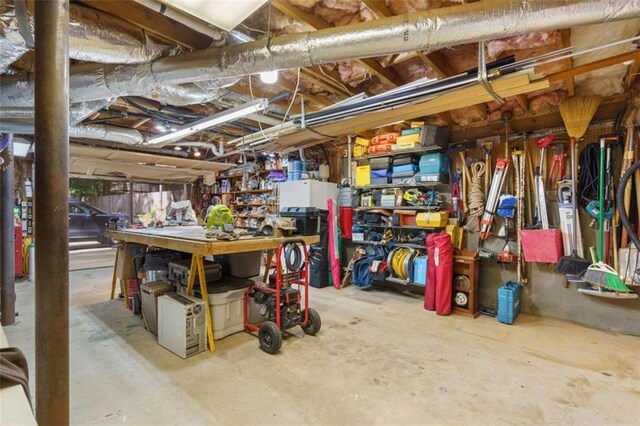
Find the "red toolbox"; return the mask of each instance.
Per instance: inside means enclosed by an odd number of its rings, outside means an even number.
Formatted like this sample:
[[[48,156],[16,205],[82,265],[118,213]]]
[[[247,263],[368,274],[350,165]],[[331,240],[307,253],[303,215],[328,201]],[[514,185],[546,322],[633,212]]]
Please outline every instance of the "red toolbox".
[[[23,264],[22,245],[23,247],[22,226],[20,225],[14,225],[14,254],[15,270],[14,274],[16,277],[20,277],[24,275]]]
[[[395,146],[395,143],[384,143],[386,144],[381,144],[371,145],[368,149],[368,153],[371,154],[390,152],[392,151],[394,146]]]
[[[392,133],[383,134],[376,136],[371,139],[371,144],[375,145],[378,144],[395,144],[396,140],[400,135],[400,133],[394,133],[396,132]]]

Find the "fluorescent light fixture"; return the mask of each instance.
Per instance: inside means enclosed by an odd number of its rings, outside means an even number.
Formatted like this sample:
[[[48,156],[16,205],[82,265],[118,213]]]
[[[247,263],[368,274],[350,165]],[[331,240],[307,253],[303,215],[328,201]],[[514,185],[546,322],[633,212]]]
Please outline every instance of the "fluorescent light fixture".
[[[154,137],[148,139],[148,144],[158,144],[167,142],[175,141],[203,130],[225,123],[244,117],[251,114],[265,110],[268,106],[268,100],[265,98],[259,98],[254,101],[232,108],[194,122],[177,130],[177,131]]]
[[[13,155],[16,157],[20,157],[24,158],[33,150],[30,150],[32,143],[22,139],[13,138]]]
[[[182,147],[180,146],[176,146],[175,145],[174,150],[179,151],[183,150],[182,149]]]
[[[158,1],[208,23],[212,24],[226,31],[231,31],[260,7],[268,1],[266,0],[160,0]]]
[[[266,84],[273,84],[277,82],[278,78],[278,72],[277,70],[275,71],[267,71],[259,73],[261,81]]]

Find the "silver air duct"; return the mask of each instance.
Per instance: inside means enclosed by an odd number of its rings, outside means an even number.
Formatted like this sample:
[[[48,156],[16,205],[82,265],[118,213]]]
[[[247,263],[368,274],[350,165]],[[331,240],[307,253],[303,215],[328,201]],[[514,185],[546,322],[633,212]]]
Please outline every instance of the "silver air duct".
[[[144,140],[144,136],[137,130],[105,125],[78,125],[69,127],[69,137],[74,138],[100,140],[129,145],[140,145]],[[17,122],[13,123],[0,120],[0,132],[4,133],[27,134],[34,134],[34,126],[32,122]]]
[[[450,46],[538,31],[546,31],[596,23],[611,22],[640,16],[640,0],[569,0],[544,2],[531,0],[492,0],[442,8],[306,33],[290,34],[266,40],[184,53],[158,59],[153,62],[133,65],[93,64],[89,63],[72,66],[70,70],[70,100],[77,102],[144,93],[151,87],[180,84],[256,73],[270,70],[309,66],[357,58],[374,57],[395,53],[414,51],[431,51]],[[5,78],[0,84],[0,104],[7,106],[29,106],[33,104],[32,76],[22,74]]]
[[[176,46],[165,45],[149,37],[145,31],[130,24],[120,19],[92,9],[71,5],[70,10],[69,41],[69,57],[83,61],[106,63],[121,63],[126,64],[147,62],[168,54],[177,53],[180,49]],[[9,6],[0,8],[0,32],[3,36],[0,40],[0,71],[5,69],[30,49],[28,43],[20,29],[14,8]],[[33,35],[33,19],[29,14],[28,19],[29,30]]]
[[[142,30],[116,17],[88,8],[70,5],[70,57],[81,61],[103,63],[125,64],[149,62],[162,56],[172,55],[181,51],[180,47],[161,44],[150,37]],[[140,92],[136,94],[154,99],[164,104],[179,105],[189,105],[210,102],[218,99],[222,95],[217,91],[236,83],[237,79],[218,79],[197,85],[190,84],[148,87],[145,93]],[[30,34],[22,31],[14,8],[6,6],[0,8],[0,73],[7,72],[9,65],[17,60],[31,48],[27,39]],[[213,38],[213,46],[220,46],[225,44],[224,32],[208,27],[206,34]],[[33,18],[28,16],[27,26],[29,32],[33,33]]]
[[[107,107],[111,104],[112,99],[106,99],[102,100],[99,100],[74,104],[69,107],[69,120],[71,127],[83,121],[100,110]],[[0,108],[0,121],[9,121],[13,120],[27,124],[33,125],[34,112],[34,108]]]

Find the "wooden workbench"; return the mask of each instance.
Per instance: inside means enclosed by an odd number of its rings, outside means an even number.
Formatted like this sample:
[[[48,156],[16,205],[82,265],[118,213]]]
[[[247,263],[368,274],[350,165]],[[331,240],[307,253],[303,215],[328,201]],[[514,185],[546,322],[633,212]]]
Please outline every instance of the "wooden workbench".
[[[204,271],[203,257],[210,255],[228,255],[267,250],[267,260],[263,280],[267,281],[270,266],[275,251],[281,243],[291,239],[303,240],[308,245],[319,243],[319,236],[296,236],[287,238],[242,236],[236,241],[217,240],[206,238],[206,231],[200,226],[183,226],[181,227],[131,229],[115,231],[109,231],[113,239],[127,243],[134,243],[148,246],[168,249],[192,254],[192,258],[187,289],[187,294],[192,294],[197,273],[199,285],[203,300],[209,305],[207,287]],[[211,310],[207,309],[207,335],[210,351],[215,351]],[[117,272],[118,255],[116,255],[112,283],[111,298],[114,299],[117,279]],[[127,285],[124,285],[125,299],[125,305],[127,300]]]

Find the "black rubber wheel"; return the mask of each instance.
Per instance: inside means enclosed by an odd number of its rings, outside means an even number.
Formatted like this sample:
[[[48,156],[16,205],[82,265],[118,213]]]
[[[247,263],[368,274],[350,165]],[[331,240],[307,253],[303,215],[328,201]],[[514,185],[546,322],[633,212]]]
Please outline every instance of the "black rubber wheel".
[[[270,354],[274,354],[278,352],[282,345],[282,334],[280,330],[274,322],[268,321],[261,325],[259,330],[258,337],[260,346],[263,351]]]
[[[314,336],[320,331],[321,327],[321,319],[319,314],[314,308],[309,308],[308,313],[308,322],[306,326],[301,324],[303,331],[308,335]],[[304,310],[302,313],[302,318],[304,318]]]

